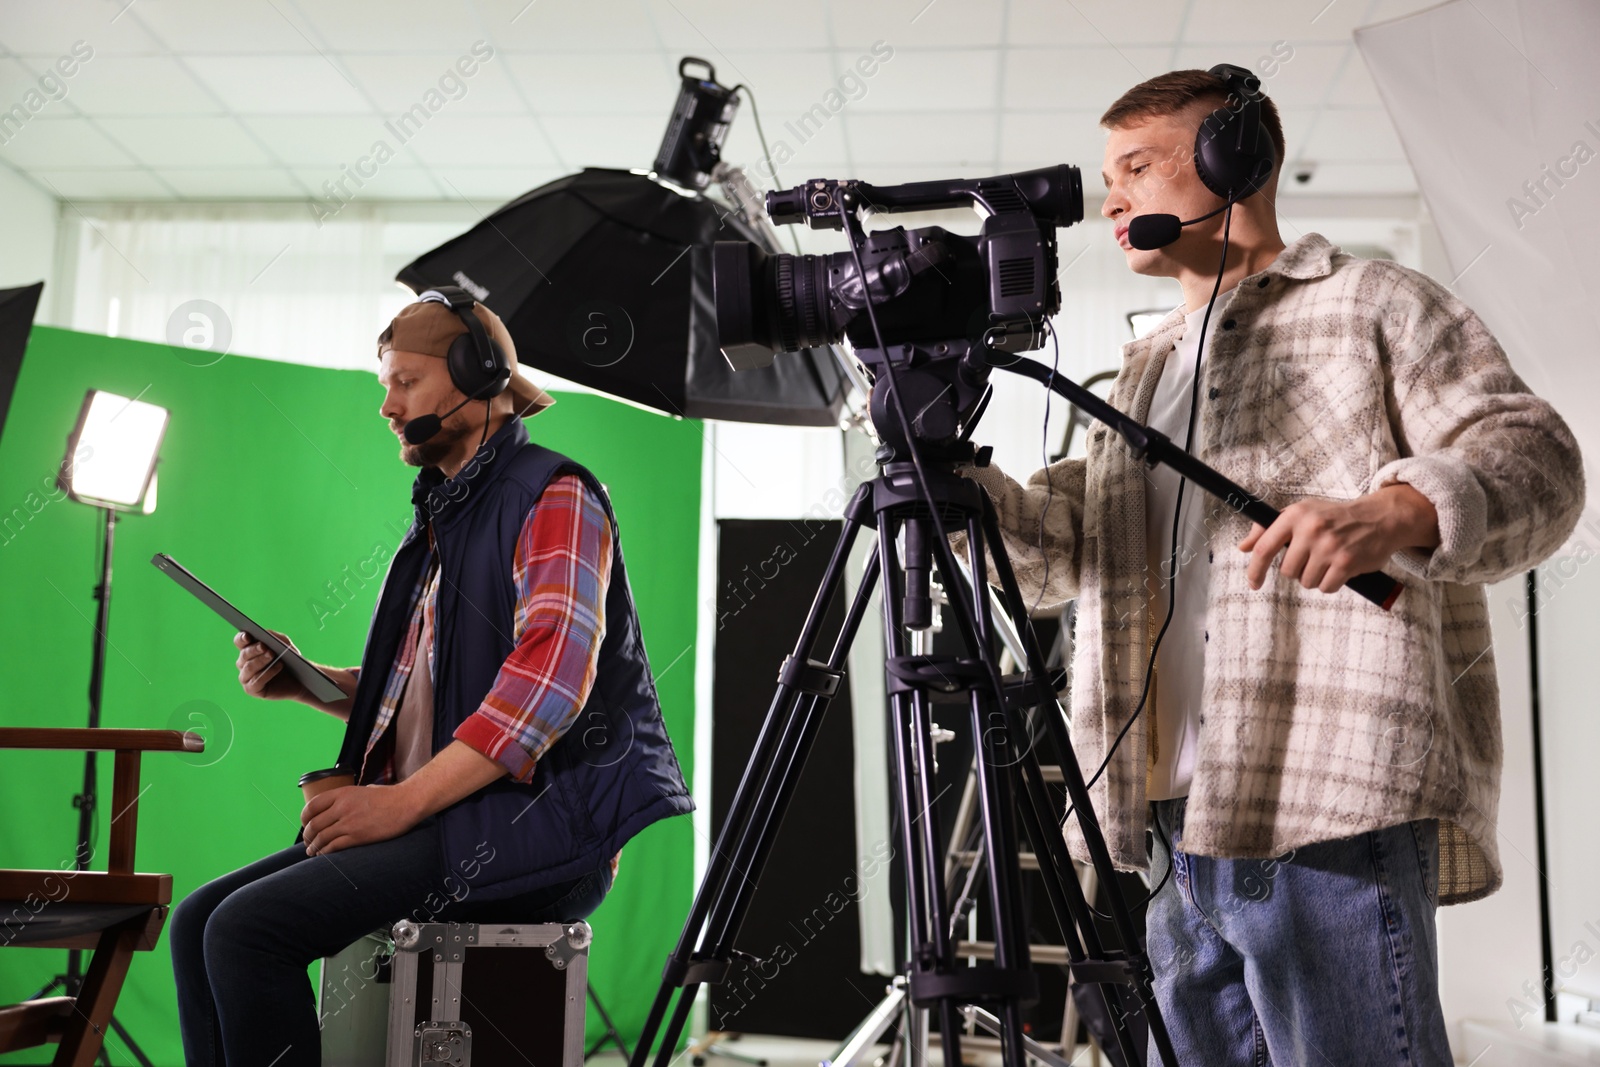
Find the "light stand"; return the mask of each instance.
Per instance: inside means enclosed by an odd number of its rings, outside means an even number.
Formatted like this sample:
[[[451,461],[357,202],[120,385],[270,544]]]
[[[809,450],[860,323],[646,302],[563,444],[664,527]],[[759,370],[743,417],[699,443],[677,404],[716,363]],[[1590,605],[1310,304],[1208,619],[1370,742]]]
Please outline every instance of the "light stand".
[[[86,395],[76,426],[70,436],[58,483],[73,500],[97,506],[103,515],[99,581],[92,594],[98,603],[91,661],[88,728],[100,728],[112,580],[115,528],[120,510],[151,514],[156,504],[155,467],[167,420],[166,409],[91,389]],[[79,813],[75,870],[89,870],[97,795],[97,751],[84,752],[83,788],[72,800]],[[64,995],[77,998],[85,981],[80,949],[70,949],[66,972],[55,976],[30,999],[38,1000],[60,989]],[[154,1067],[130,1034],[113,1015],[109,1024],[142,1067]],[[109,1065],[109,1056],[102,1042],[99,1060]],[[121,427],[112,424],[127,418]]]

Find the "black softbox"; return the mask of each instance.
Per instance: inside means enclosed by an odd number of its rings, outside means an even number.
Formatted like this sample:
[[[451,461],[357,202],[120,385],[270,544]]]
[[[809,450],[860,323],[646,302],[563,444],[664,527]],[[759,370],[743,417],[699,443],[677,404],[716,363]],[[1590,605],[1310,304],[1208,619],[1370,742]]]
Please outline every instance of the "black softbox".
[[[40,282],[23,287],[0,290],[0,428],[4,427],[43,286]]]
[[[627,171],[589,168],[538,188],[505,205],[470,230],[422,256],[400,271],[397,279],[417,293],[440,283],[465,287],[503,319],[515,343],[519,363],[664,412],[687,417],[795,425],[836,426],[849,385],[833,355],[825,349],[778,355],[770,367],[734,372],[718,350],[710,248],[718,240],[760,241],[756,235],[724,206]]]

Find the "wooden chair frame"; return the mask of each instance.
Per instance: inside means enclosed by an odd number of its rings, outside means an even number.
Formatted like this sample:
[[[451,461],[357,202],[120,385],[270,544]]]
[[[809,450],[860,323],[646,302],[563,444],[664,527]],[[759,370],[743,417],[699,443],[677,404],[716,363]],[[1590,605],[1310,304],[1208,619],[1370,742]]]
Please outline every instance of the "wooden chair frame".
[[[108,864],[106,871],[0,869],[0,902],[21,902],[35,914],[55,902],[69,900],[78,905],[104,905],[109,913],[106,925],[93,932],[45,941],[31,940],[14,948],[90,949],[92,953],[79,995],[42,998],[0,1008],[0,1053],[59,1042],[54,1064],[60,1067],[90,1067],[98,1056],[134,952],[154,949],[164,924],[172,896],[172,875],[134,872],[141,755],[150,751],[203,752],[204,740],[193,732],[148,729],[0,728],[0,749],[111,751],[115,753]],[[141,906],[139,913],[126,917],[128,906]]]

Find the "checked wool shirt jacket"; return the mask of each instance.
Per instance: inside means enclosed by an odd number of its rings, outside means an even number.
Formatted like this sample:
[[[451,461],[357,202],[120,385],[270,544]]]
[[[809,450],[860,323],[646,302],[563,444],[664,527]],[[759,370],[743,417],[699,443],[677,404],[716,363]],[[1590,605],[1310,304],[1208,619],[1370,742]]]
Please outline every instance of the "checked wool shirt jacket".
[[[1265,270],[1243,279],[1212,313],[1196,436],[1198,457],[1280,509],[1305,496],[1351,500],[1394,482],[1410,484],[1437,508],[1441,544],[1430,552],[1403,551],[1384,569],[1407,586],[1389,613],[1345,589],[1330,596],[1271,571],[1260,592],[1247,586],[1248,555],[1236,550],[1252,523],[1209,495],[1186,493],[1186,515],[1203,515],[1210,560],[1202,723],[1186,818],[1184,851],[1223,858],[1275,858],[1302,846],[1432,816],[1440,823],[1440,904],[1486,897],[1503,882],[1495,830],[1503,758],[1498,693],[1484,585],[1524,572],[1556,551],[1575,527],[1586,495],[1576,439],[1552,406],[1530,393],[1480,319],[1435,281],[1392,262],[1351,257],[1314,232],[1294,242]],[[996,468],[964,468],[991,496],[1024,596],[1050,605],[1078,597],[1070,698],[1073,744],[1087,779],[1137,705],[1156,623],[1165,616],[1167,587],[1146,568],[1144,468],[1117,435],[1096,424],[1083,459],[1060,460],[1020,485]],[[1146,869],[1148,706],[1126,736],[1091,795],[1114,862],[1122,870]],[[1110,403],[1142,422],[1185,318],[1180,307],[1148,335],[1126,345]],[[1088,861],[1075,817],[1065,830],[1074,857]]]

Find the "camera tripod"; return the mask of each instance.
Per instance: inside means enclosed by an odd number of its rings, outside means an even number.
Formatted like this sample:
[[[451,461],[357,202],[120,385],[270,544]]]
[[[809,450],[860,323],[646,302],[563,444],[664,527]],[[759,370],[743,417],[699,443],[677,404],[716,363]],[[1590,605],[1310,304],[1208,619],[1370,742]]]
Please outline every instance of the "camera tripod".
[[[733,946],[828,704],[841,684],[846,657],[877,585],[882,581],[894,799],[908,894],[907,992],[916,1005],[928,1007],[939,1019],[945,1067],[960,1067],[963,1007],[992,1005],[1007,1067],[1022,1067],[1026,1055],[1021,1008],[1037,994],[1022,917],[1016,816],[1032,843],[1075,979],[1100,991],[1126,1063],[1139,1062],[1129,1020],[1141,1011],[1164,1064],[1177,1063],[1151,991],[1151,970],[1126,903],[1115,890],[1115,872],[1009,561],[1002,549],[997,514],[980,485],[955,473],[975,452],[962,442],[926,461],[927,498],[907,462],[892,459],[851,497],[841,532],[792,654],[783,662],[776,693],[715,844],[707,869],[630,1063],[642,1067],[660,1036],[654,1067],[668,1067],[700,986],[725,981],[735,959],[753,961]],[[975,751],[987,903],[993,916],[995,947],[993,966],[958,965],[942,871],[943,855],[933,793],[932,693],[967,695]],[[1124,950],[1105,949],[1072,866],[1022,710],[1043,706],[1044,739],[1054,745],[1094,868],[1110,892],[1112,917]],[[877,528],[877,545],[826,661],[814,658],[824,615],[843,579],[845,562],[863,526]],[[986,545],[995,545],[994,564],[1007,611],[1022,636],[1028,668],[1021,681],[1002,680],[994,650],[996,628],[988,606]],[[927,629],[933,617],[929,583],[936,567],[967,655],[907,654],[907,631]],[[928,504],[930,497],[945,529],[965,533],[971,580],[947,565]],[[679,996],[663,1035],[662,1024],[677,989]]]

